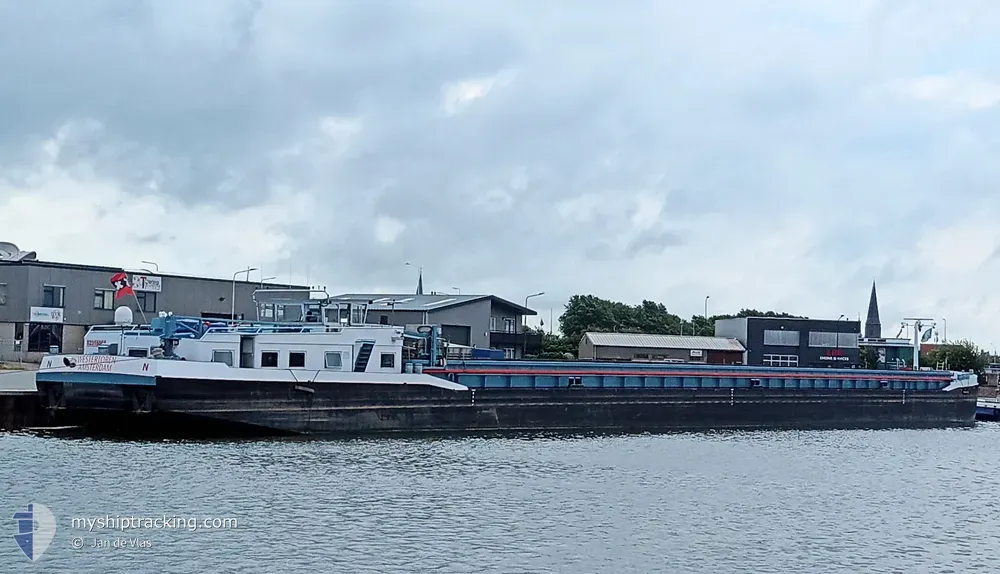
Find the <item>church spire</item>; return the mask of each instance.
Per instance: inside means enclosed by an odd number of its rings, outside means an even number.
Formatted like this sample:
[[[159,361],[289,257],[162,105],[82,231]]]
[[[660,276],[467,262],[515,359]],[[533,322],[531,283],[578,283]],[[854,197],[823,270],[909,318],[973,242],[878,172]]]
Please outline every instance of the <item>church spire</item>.
[[[870,298],[865,327],[865,338],[881,338],[881,325],[879,315],[875,281],[873,281]]]
[[[423,295],[424,293],[423,289],[422,270],[422,266],[418,273],[418,282],[416,290],[416,295]]]

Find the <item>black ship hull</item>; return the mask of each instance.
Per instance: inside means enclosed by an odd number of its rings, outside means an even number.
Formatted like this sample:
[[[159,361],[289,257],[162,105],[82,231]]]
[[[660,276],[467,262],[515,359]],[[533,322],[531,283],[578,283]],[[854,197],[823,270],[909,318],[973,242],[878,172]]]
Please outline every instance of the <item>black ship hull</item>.
[[[657,432],[738,429],[824,429],[964,427],[975,425],[976,397],[973,389],[911,391],[882,389],[854,390],[739,388],[695,389],[669,388],[581,388],[453,390],[417,385],[389,385],[365,383],[299,385],[283,382],[228,381],[158,378],[155,386],[38,382],[40,398],[63,422],[105,433],[202,436],[285,435],[351,436],[365,435],[523,431],[598,432]]]

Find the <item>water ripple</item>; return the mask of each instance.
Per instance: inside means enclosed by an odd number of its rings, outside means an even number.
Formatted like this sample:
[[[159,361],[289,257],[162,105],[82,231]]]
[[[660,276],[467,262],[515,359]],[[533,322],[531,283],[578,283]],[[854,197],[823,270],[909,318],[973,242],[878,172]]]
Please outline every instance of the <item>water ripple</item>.
[[[994,534],[1000,524],[993,474],[1000,465],[1000,425],[981,425],[969,430],[779,432],[733,432],[640,436],[394,439],[335,441],[133,442],[20,435],[0,435],[0,479],[10,515],[32,500],[49,506],[59,519],[55,542],[32,571],[117,572],[498,572],[527,573],[850,572],[893,573],[989,571],[1000,544]],[[111,539],[119,533],[73,531],[69,518],[114,515],[236,517],[238,529],[188,531],[183,528],[129,531],[121,536],[149,539],[152,549],[71,549],[71,537]],[[10,539],[0,546],[0,571],[22,571],[29,564]]]

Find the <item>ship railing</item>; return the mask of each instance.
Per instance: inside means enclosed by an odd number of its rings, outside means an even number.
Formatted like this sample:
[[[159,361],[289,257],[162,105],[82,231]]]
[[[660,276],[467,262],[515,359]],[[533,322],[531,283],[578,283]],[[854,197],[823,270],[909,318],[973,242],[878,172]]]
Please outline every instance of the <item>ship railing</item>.
[[[230,333],[253,334],[281,333],[340,332],[347,330],[355,331],[362,330],[382,330],[393,327],[384,325],[353,325],[349,326],[323,323],[281,322],[277,323],[247,323],[240,325],[212,326],[206,329],[204,334],[213,333]]]
[[[210,334],[227,333],[252,334],[283,333],[297,333],[326,332],[330,330],[327,325],[320,323],[314,324],[286,323],[284,324],[260,325],[211,326],[205,331],[205,335]],[[333,330],[340,330],[338,327]]]

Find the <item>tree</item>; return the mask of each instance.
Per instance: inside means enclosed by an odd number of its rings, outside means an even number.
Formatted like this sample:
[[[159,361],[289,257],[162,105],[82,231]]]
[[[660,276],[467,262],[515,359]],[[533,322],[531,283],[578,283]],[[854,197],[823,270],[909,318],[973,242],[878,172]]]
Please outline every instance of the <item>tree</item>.
[[[865,369],[878,369],[878,353],[874,347],[866,346],[868,347],[862,347],[859,354],[860,358],[861,367]]]
[[[578,345],[568,338],[557,334],[544,334],[542,340],[541,351],[538,358],[543,359],[556,359],[577,358]]]
[[[921,366],[935,368],[942,363],[946,369],[956,371],[972,371],[982,376],[989,361],[988,355],[970,340],[963,340],[952,343],[940,345],[934,351],[921,355]]]
[[[755,309],[743,309],[735,315],[714,315],[707,318],[701,315],[693,315],[689,321],[669,312],[664,304],[648,300],[634,306],[601,298],[591,295],[573,295],[567,304],[565,312],[560,316],[560,329],[565,337],[577,346],[585,332],[625,332],[663,334],[715,336],[715,320],[739,317],[761,316],[770,317],[799,317],[799,316],[771,311],[762,312]]]

